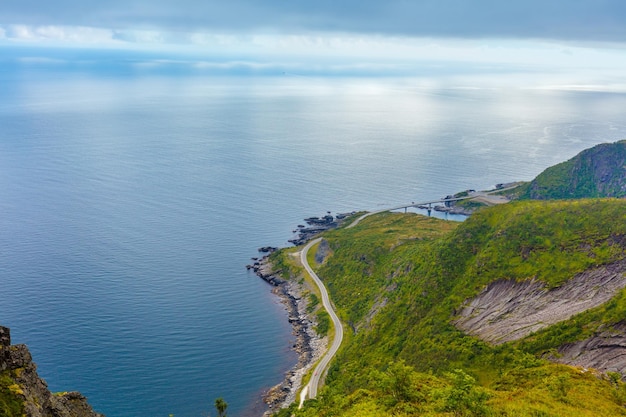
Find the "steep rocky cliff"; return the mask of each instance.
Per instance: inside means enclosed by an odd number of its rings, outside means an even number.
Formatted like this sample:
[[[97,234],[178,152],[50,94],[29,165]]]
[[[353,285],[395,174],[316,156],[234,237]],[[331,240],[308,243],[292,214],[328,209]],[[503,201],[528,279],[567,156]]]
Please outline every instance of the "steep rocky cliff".
[[[28,417],[103,417],[103,415],[95,412],[87,402],[86,398],[77,392],[71,392],[56,394],[50,392],[45,381],[38,376],[35,365],[28,349],[25,345],[11,345],[10,332],[8,328],[0,326],[0,415],[4,417],[20,417],[24,415]]]

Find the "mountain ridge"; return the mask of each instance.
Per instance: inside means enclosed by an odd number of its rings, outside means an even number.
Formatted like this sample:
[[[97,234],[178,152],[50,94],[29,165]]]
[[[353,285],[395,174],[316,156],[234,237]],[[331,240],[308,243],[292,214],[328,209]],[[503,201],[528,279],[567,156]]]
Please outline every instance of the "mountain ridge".
[[[626,196],[626,140],[610,143],[604,143],[585,150],[569,160],[546,169],[528,184],[524,185],[520,191],[520,198],[529,199],[566,199],[612,197],[622,198]]]

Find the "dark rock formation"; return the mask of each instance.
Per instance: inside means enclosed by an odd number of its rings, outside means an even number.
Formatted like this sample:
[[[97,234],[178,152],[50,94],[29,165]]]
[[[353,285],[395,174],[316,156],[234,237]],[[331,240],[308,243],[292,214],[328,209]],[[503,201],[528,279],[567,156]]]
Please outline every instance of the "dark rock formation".
[[[265,246],[258,249],[258,251],[262,253],[272,253],[279,249],[276,247],[269,246]]]
[[[319,244],[317,250],[315,254],[315,262],[319,264],[322,264],[328,256],[329,255],[331,250],[328,242],[326,239],[322,239]]]
[[[285,280],[278,275],[273,269],[269,261],[269,255],[267,255],[257,260],[253,264],[245,266],[248,270],[252,270],[258,276],[270,284],[274,286],[279,286],[285,283]]]
[[[317,225],[324,226],[332,224],[334,222],[334,218],[332,215],[328,214],[320,218],[316,217],[312,217],[305,219],[304,219],[307,224],[312,225]]]
[[[298,235],[295,239],[291,239],[288,241],[296,246],[303,245],[314,238],[322,232],[338,227],[342,220],[343,220],[352,213],[348,213],[344,214],[339,214],[335,217],[329,214],[322,217],[312,217],[304,219],[307,224],[312,227],[306,227],[302,225],[298,225],[298,229],[293,231]]]
[[[10,345],[10,332],[8,328],[0,326],[0,371],[14,381],[11,392],[23,405],[26,417],[104,417],[103,415],[95,412],[87,402],[86,398],[77,392],[71,392],[53,395],[49,390],[45,381],[39,377],[36,371],[36,366],[32,361],[31,355],[26,345]]]

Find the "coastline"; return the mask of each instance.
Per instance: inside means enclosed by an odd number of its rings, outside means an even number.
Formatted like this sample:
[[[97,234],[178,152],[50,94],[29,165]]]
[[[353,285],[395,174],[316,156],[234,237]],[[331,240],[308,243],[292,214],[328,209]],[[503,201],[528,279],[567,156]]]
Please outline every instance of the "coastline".
[[[292,279],[287,280],[283,278],[275,271],[269,256],[280,248],[269,246],[258,248],[259,253],[265,253],[262,257],[252,257],[253,263],[246,266],[247,270],[252,270],[256,275],[274,287],[271,292],[277,296],[288,311],[288,320],[292,327],[292,334],[297,337],[292,349],[298,354],[298,362],[286,372],[283,381],[267,390],[261,399],[269,409],[262,416],[269,417],[276,411],[288,407],[296,401],[296,395],[303,387],[302,378],[325,353],[328,346],[328,336],[320,337],[315,330],[317,323],[313,315],[307,312],[308,300],[303,295],[308,289],[305,284]],[[324,231],[336,228],[348,217],[356,212],[339,214],[335,217],[328,212],[326,216],[308,218],[304,220],[310,227],[299,225],[294,232],[299,236],[288,241],[296,246],[303,245],[315,238]],[[458,214],[469,216],[472,212],[461,207],[436,206],[433,210],[450,214]]]
[[[271,416],[276,410],[288,407],[296,400],[296,395],[303,385],[302,378],[325,353],[328,346],[329,336],[320,337],[315,329],[317,323],[314,315],[307,312],[308,300],[303,294],[310,291],[306,284],[293,279],[287,280],[283,278],[275,271],[269,256],[280,248],[266,246],[258,249],[259,253],[265,253],[262,257],[254,257],[252,264],[246,266],[247,270],[252,270],[256,275],[274,287],[271,292],[279,298],[288,311],[288,320],[292,327],[292,334],[297,337],[292,349],[298,354],[298,363],[286,372],[283,381],[269,389],[263,396],[262,401],[270,408],[262,415]],[[296,246],[302,245],[317,237],[322,232],[338,227],[344,220],[355,212],[340,214],[333,216],[328,212],[323,217],[311,217],[303,220],[309,227],[299,224],[294,232],[298,236],[288,241]]]
[[[263,402],[270,408],[263,416],[269,416],[279,409],[288,407],[292,403],[296,401],[296,394],[302,387],[302,378],[312,366],[325,353],[328,342],[328,337],[320,337],[314,328],[317,323],[306,311],[308,301],[302,294],[306,289],[304,285],[297,282],[285,280],[276,274],[268,254],[257,260],[251,268],[259,277],[273,286],[272,293],[277,295],[288,311],[288,320],[292,327],[292,333],[297,337],[292,349],[298,354],[298,363],[286,372],[283,381],[269,389],[263,397]]]

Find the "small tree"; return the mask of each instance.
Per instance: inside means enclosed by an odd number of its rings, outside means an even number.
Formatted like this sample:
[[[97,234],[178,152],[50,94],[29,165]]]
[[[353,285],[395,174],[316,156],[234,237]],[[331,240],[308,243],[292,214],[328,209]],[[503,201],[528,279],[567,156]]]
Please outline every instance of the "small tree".
[[[218,417],[226,417],[226,410],[228,406],[227,402],[221,397],[220,397],[215,400],[215,407],[218,413]]]
[[[474,378],[459,369],[457,369],[445,375],[451,380],[452,385],[439,392],[439,396],[443,401],[443,411],[452,412],[454,416],[483,416],[487,414],[486,403],[489,396],[485,391],[476,386],[476,382]]]

